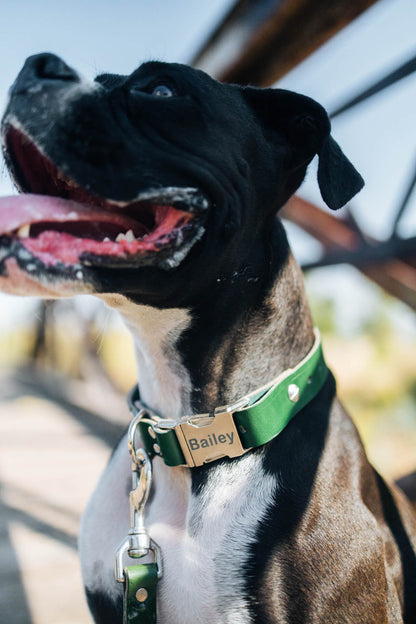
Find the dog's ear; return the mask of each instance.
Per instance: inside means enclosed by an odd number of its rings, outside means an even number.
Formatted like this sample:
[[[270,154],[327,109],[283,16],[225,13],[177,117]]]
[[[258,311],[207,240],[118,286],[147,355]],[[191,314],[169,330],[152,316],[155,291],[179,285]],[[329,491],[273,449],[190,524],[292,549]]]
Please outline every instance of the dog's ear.
[[[329,134],[323,141],[318,152],[319,159],[318,170],[318,182],[322,198],[329,207],[334,210],[338,209],[345,205],[350,199],[362,189],[364,185],[364,181],[362,177],[345,155],[336,141]]]
[[[324,108],[311,98],[292,92],[280,89],[259,89],[251,87],[244,87],[242,91],[247,102],[265,129],[266,135],[277,141],[283,135],[292,147],[292,168],[306,167],[315,155],[319,156],[318,175],[318,183],[323,200],[333,210],[339,209],[349,201],[364,186],[364,180],[342,151],[330,134],[331,128],[328,116]]]

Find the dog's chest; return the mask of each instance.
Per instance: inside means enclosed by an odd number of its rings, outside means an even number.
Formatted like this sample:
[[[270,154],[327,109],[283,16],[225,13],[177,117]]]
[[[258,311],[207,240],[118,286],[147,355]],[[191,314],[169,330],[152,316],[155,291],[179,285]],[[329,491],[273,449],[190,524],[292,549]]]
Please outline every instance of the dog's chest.
[[[264,474],[261,454],[250,453],[233,462],[211,465],[196,492],[192,492],[192,476],[189,468],[168,468],[159,457],[154,459],[153,466],[153,488],[145,513],[145,524],[151,536],[160,546],[163,563],[163,576],[158,585],[158,624],[248,624],[250,620],[248,608],[245,570],[251,547],[256,538],[259,523],[272,504],[276,487],[275,478]],[[131,488],[131,465],[125,438],[116,450],[86,510],[81,530],[80,547],[84,581],[94,609],[94,600],[120,604],[122,586],[114,581],[114,552],[127,534],[130,524],[128,495]],[[136,343],[137,361],[143,400],[157,411],[171,417],[190,412],[190,378],[175,350],[176,341],[191,321],[187,310],[157,310],[120,301],[111,300],[110,305],[118,308],[130,325]],[[104,617],[96,616],[97,624],[108,624]]]
[[[212,467],[205,484],[197,494],[192,494],[190,473],[187,469],[166,467],[158,458],[154,462],[154,492],[146,514],[146,525],[152,537],[160,546],[163,559],[163,575],[158,588],[158,624],[212,624],[221,623],[248,624],[250,620],[247,605],[246,577],[245,570],[251,546],[255,540],[259,521],[263,518],[272,502],[275,489],[275,479],[264,474],[259,456],[247,455],[236,463]],[[85,514],[80,541],[84,581],[90,594],[99,594],[114,599],[119,595],[120,587],[114,580],[113,567],[113,552],[129,530],[128,485],[130,481],[130,465],[123,440],[103,476]]]

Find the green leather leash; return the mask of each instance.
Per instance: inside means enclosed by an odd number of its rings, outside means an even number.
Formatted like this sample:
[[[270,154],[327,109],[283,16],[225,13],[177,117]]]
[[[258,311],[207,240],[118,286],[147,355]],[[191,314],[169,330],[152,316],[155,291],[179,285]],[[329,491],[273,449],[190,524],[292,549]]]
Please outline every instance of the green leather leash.
[[[144,526],[143,512],[151,486],[151,458],[159,455],[168,466],[184,465],[190,467],[200,466],[223,457],[237,457],[252,449],[263,445],[278,435],[298,412],[316,396],[325,382],[328,372],[323,355],[319,331],[315,329],[315,342],[310,352],[295,368],[287,370],[267,385],[247,395],[232,405],[216,408],[213,413],[187,416],[171,421],[159,417],[141,403],[137,385],[128,396],[128,405],[133,416],[128,433],[128,444],[132,462],[133,488],[130,494],[131,528],[127,537],[119,547],[116,554],[116,580],[125,584],[124,593],[123,624],[156,624],[156,593],[157,581],[162,575],[162,561],[158,545],[149,536]],[[126,553],[134,559],[153,554],[154,562],[123,566],[123,557]],[[144,449],[135,449],[135,432],[139,431]]]
[[[158,574],[157,565],[154,563],[129,566],[124,567],[125,586],[124,591],[123,620],[123,624],[156,624],[156,593]]]

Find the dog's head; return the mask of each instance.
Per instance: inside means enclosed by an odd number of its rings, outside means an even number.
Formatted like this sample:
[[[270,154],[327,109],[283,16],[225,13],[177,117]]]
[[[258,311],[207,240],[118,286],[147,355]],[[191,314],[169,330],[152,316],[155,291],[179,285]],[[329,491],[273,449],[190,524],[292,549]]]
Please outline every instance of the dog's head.
[[[264,241],[277,211],[298,188],[313,157],[319,155],[318,181],[324,201],[334,210],[347,202],[362,187],[363,181],[330,135],[330,124],[324,108],[309,98],[283,90],[247,88],[219,83],[203,73],[183,65],[148,62],[128,76],[102,74],[89,84],[57,57],[48,53],[29,58],[11,89],[9,104],[3,119],[3,148],[8,167],[21,196],[0,199],[0,287],[10,292],[55,296],[85,292],[105,293],[116,292],[157,305],[178,305],[193,298],[199,289],[234,273]]]

